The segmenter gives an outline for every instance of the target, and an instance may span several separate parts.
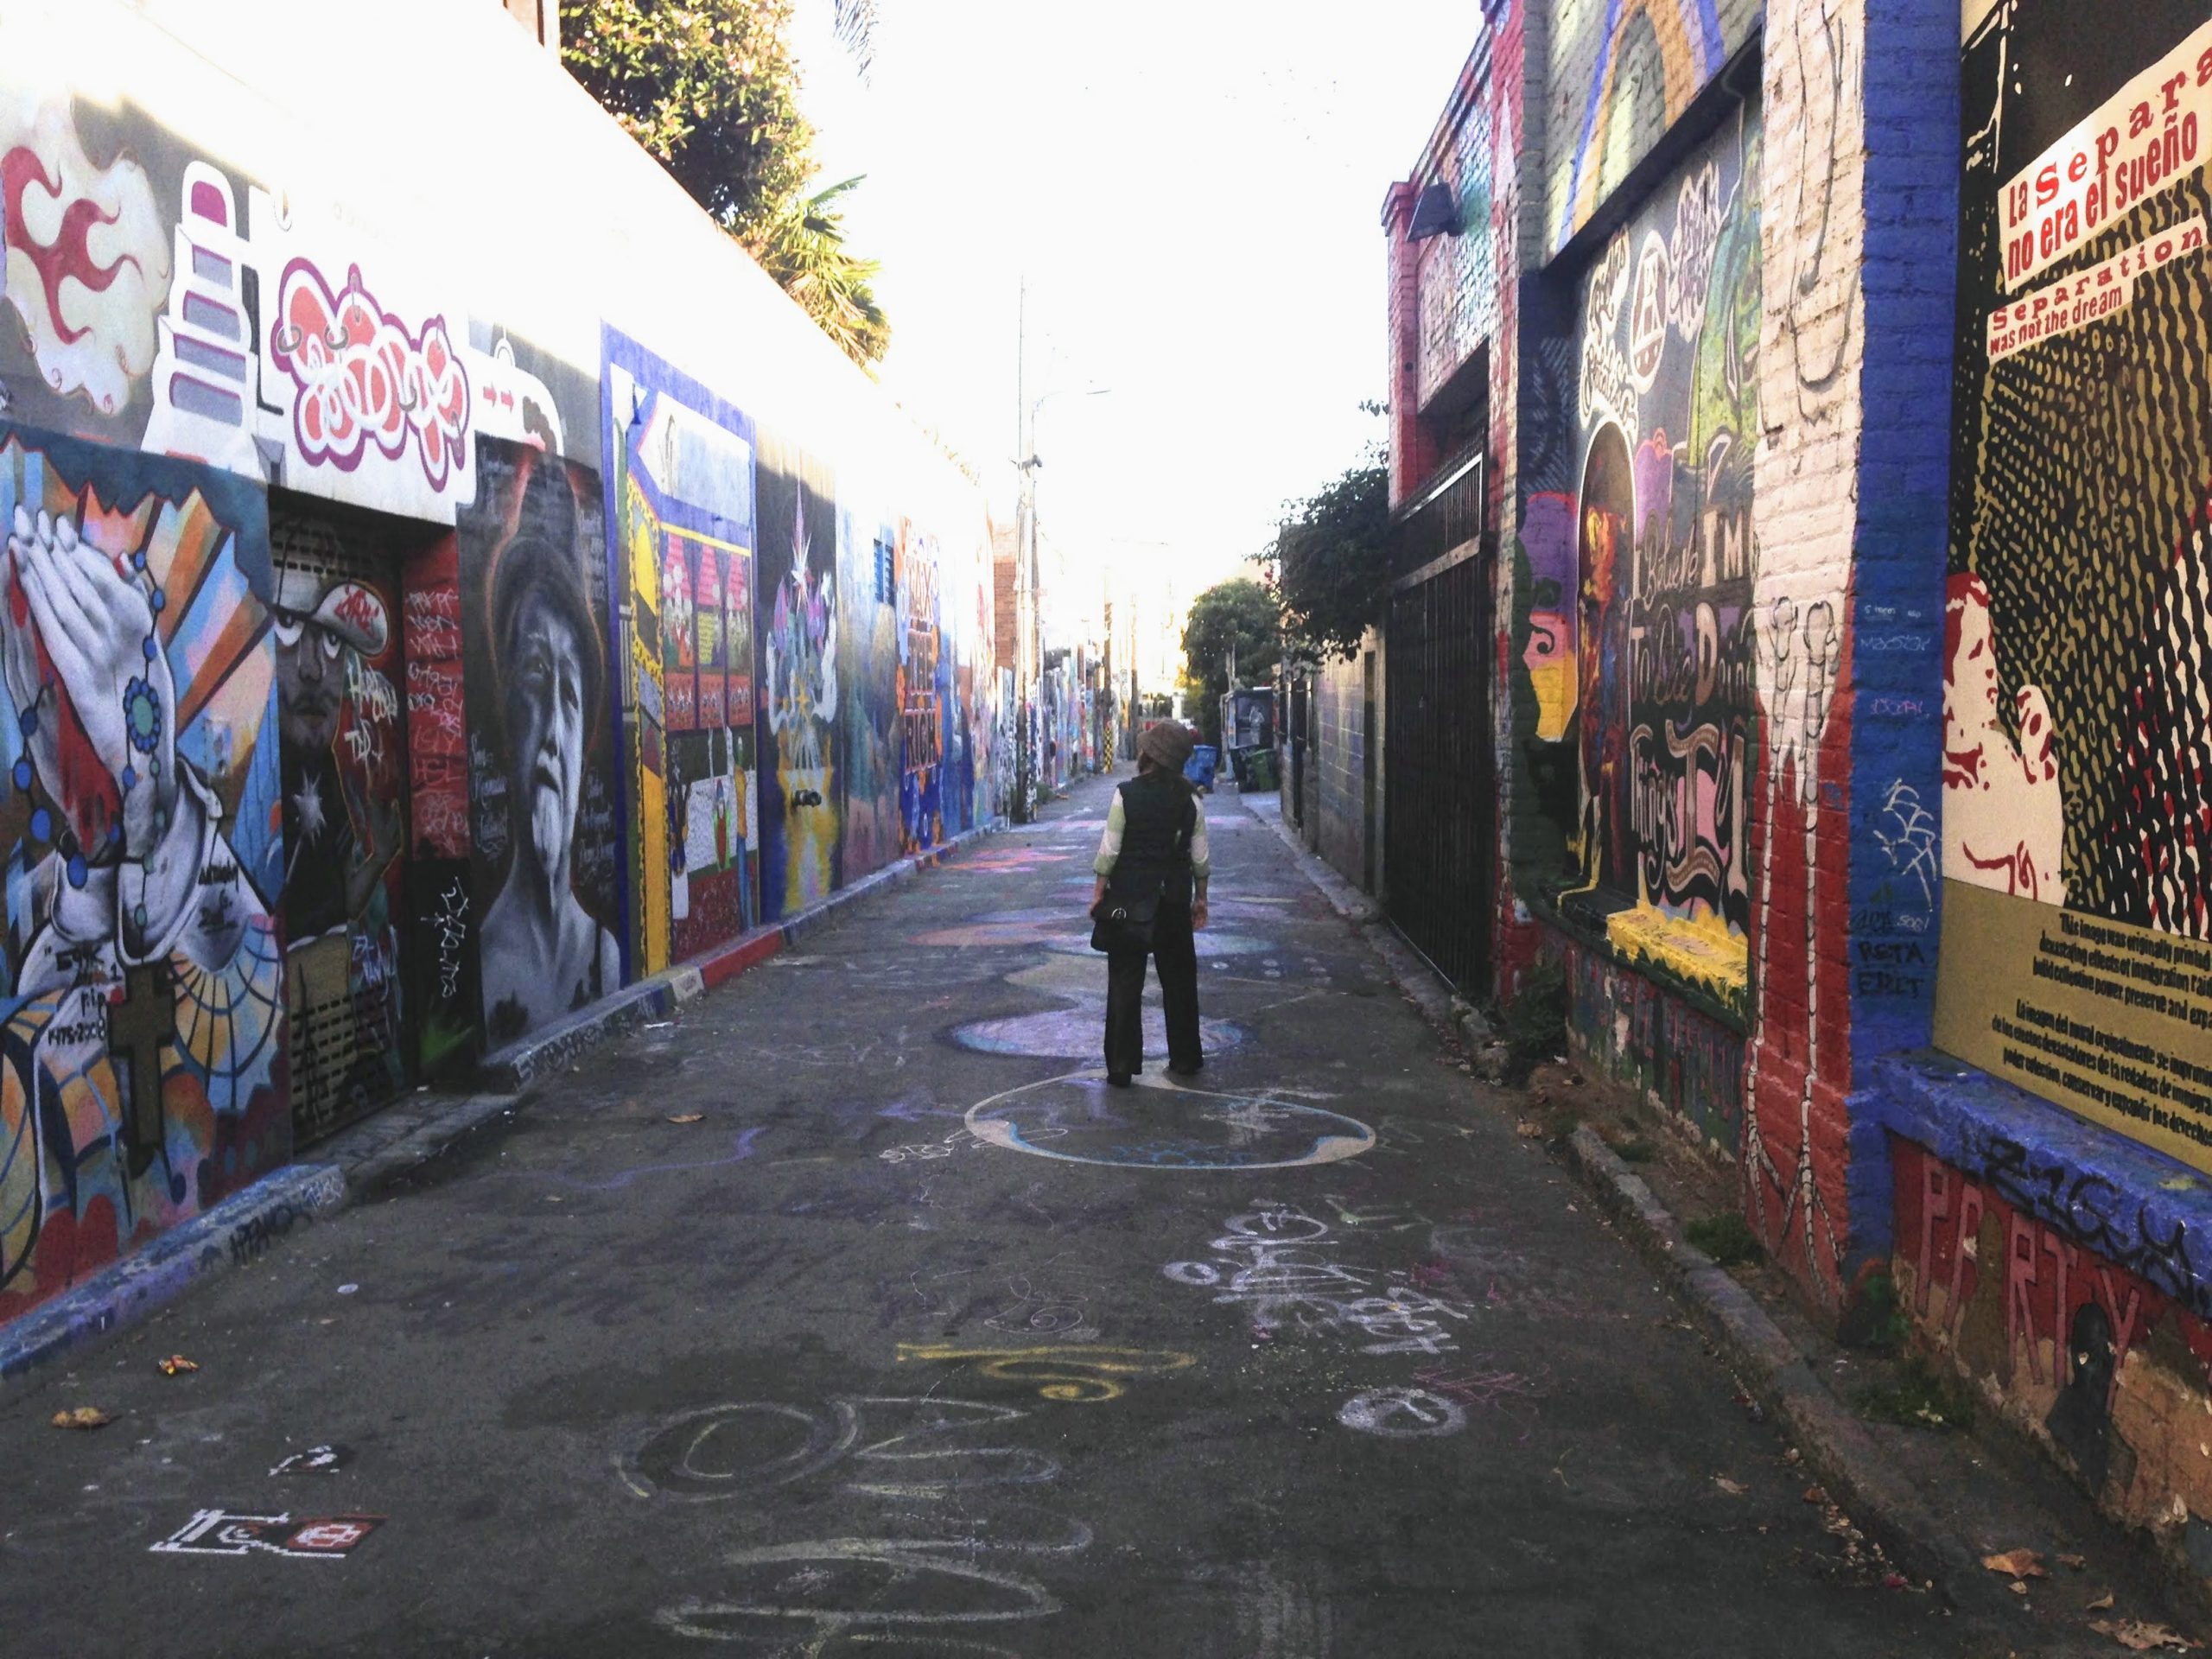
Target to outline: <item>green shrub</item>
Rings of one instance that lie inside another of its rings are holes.
[[[1561,964],[1548,958],[1537,963],[1522,976],[1516,997],[1502,1012],[1499,1034],[1507,1049],[1505,1082],[1516,1085],[1524,1083],[1537,1067],[1566,1052],[1569,1005],[1567,976]]]
[[[1684,1230],[1688,1242],[1723,1267],[1758,1262],[1764,1255],[1762,1246],[1742,1215],[1733,1210],[1703,1216],[1689,1222]]]

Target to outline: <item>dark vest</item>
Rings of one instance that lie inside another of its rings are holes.
[[[1123,842],[1109,883],[1116,892],[1134,894],[1158,891],[1163,902],[1187,906],[1192,899],[1191,845],[1198,821],[1197,800],[1179,774],[1155,769],[1119,786],[1124,817]]]

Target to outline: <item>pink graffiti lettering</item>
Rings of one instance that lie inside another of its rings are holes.
[[[304,259],[294,259],[281,279],[270,340],[270,360],[295,383],[294,429],[296,447],[310,465],[329,465],[349,473],[359,466],[372,444],[389,460],[404,455],[412,434],[425,475],[434,489],[443,490],[455,470],[465,466],[471,401],[468,380],[454,352],[442,316],[431,317],[412,335],[400,319],[385,311],[365,288],[359,266],[350,268],[346,287],[334,296],[317,270]]]

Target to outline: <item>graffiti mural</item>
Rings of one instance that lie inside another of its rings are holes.
[[[855,880],[900,856],[900,620],[898,601],[898,528],[878,512],[841,494],[838,508],[838,581],[843,612],[838,632],[838,683],[843,690],[840,711],[843,763],[839,775],[843,874]]]
[[[270,534],[274,578],[271,623],[277,688],[285,862],[280,899],[285,933],[291,1093],[296,1141],[302,1144],[400,1090],[408,1078],[402,1022],[400,920],[404,912],[405,786],[410,765],[403,734],[395,561],[379,556],[365,531],[287,507],[271,510]]]
[[[1936,1039],[1943,1047],[2057,1103],[2205,1168],[2212,1166],[2212,449],[2197,402],[2212,363],[2212,266],[2204,239],[2212,200],[2202,168],[2212,128],[2212,29],[2196,7],[2156,4],[2107,17],[2044,0],[2024,0],[1980,17],[1963,44],[1964,123],[1951,561],[1944,633],[1944,744],[1940,858],[1946,945],[1937,969]]]
[[[2212,1463],[2196,1427],[2208,1407],[2212,1325],[2123,1262],[2014,1203],[1993,1183],[1976,1180],[1911,1142],[1893,1138],[1896,1271],[1900,1302],[1917,1325],[1924,1344],[1980,1386],[2009,1419],[2060,1452],[2107,1509],[2134,1525],[2172,1524],[2177,1503],[2184,1516],[2212,1513]]]
[[[135,110],[111,111],[10,80],[0,67],[0,236],[4,236],[5,284],[0,296],[0,381],[13,416],[105,443],[199,460],[270,484],[446,524],[474,493],[474,443],[478,435],[547,441],[526,429],[525,411],[557,424],[551,394],[497,344],[480,350],[464,339],[466,315],[442,281],[387,248],[368,245],[326,207],[267,190],[205,160]],[[38,60],[19,48],[12,65]]]
[[[778,920],[824,898],[843,882],[838,812],[841,739],[835,486],[826,469],[766,435],[760,443],[758,658],[762,838],[760,887],[764,919]]]
[[[734,938],[758,922],[759,797],[753,685],[754,460],[750,419],[611,328],[605,334],[607,453],[613,458],[614,484],[608,504],[620,605],[628,616],[627,682],[620,692],[626,715],[626,779],[636,798],[627,879],[632,972],[651,974]]]
[[[405,875],[407,928],[403,931],[405,1007],[416,1069],[423,1076],[442,1076],[467,1064],[477,1053],[480,1017],[472,874],[467,728],[457,537],[442,531],[425,547],[411,551],[401,567],[401,630],[404,670],[410,848]]]
[[[606,572],[600,481],[588,469],[519,445],[481,439],[475,457],[484,487],[456,525],[469,760],[472,856],[484,1041],[495,1050],[620,988],[623,964],[619,940],[620,848],[606,676],[611,649],[605,610]]]
[[[197,1213],[289,1156],[283,972],[270,903],[283,859],[276,686],[265,606],[271,589],[265,514],[258,494],[216,472],[0,428],[0,526],[5,526],[7,607],[0,617],[6,770],[0,812],[8,858],[4,1027],[0,1027],[0,1320],[13,1317],[175,1222]]]
[[[946,724],[950,716],[950,659],[940,625],[938,594],[938,548],[935,539],[910,524],[903,525],[899,543],[898,588],[901,623],[899,677],[902,766],[900,788],[902,849],[911,855],[940,843],[944,835],[944,776]]]
[[[1559,779],[1550,805],[1573,814],[1562,828],[1574,889],[1625,959],[1656,966],[1741,1018],[1748,985],[1748,824],[1756,624],[1752,613],[1751,476],[1758,422],[1759,120],[1757,105],[1745,105],[1615,238],[1586,278],[1576,348],[1582,464],[1574,503],[1540,493],[1525,513],[1522,549],[1530,587],[1521,664],[1529,683],[1536,776]]]
[[[1563,0],[1552,18],[1550,88],[1556,118],[1547,175],[1545,225],[1549,252],[1561,249],[1744,46],[1758,34],[1764,9],[1754,0]]]

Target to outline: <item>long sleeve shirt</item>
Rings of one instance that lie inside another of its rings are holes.
[[[1118,791],[1114,795],[1094,867],[1094,874],[1102,878],[1111,875],[1121,854],[1126,821],[1122,799]],[[1211,880],[1210,849],[1202,798],[1193,798],[1195,826],[1190,848],[1192,880],[1202,884]]]

